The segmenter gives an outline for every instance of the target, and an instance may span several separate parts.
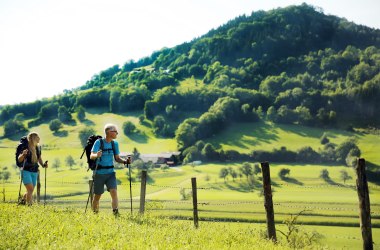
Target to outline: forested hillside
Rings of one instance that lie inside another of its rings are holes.
[[[29,103],[1,107],[0,121],[4,128],[4,136],[9,137],[37,124],[54,120],[69,124],[75,111],[82,115],[87,108],[106,108],[109,112],[122,113],[133,111],[144,111],[144,116],[139,117],[141,122],[147,119],[152,121],[156,135],[166,137],[175,137],[181,150],[191,147],[201,140],[211,137],[224,129],[232,122],[256,122],[264,119],[278,123],[347,128],[354,127],[378,127],[380,114],[380,31],[352,23],[342,18],[326,15],[316,7],[304,4],[268,11],[253,12],[250,16],[241,16],[200,37],[172,48],[165,48],[137,61],[129,61],[123,65],[115,65],[96,74],[80,88],[67,91],[62,95]],[[26,117],[34,119],[25,126],[23,121]]]

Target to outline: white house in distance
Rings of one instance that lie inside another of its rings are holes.
[[[178,156],[182,153],[180,152],[161,152],[163,153],[153,154],[141,154],[140,152],[140,159],[145,163],[152,162],[152,163],[161,165],[164,164],[169,166],[173,166],[177,165],[179,161],[179,157]],[[128,156],[128,155],[132,155],[131,153],[121,152],[120,157],[124,158]]]

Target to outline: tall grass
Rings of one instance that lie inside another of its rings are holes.
[[[238,226],[215,223],[203,223],[198,230],[194,228],[192,221],[180,221],[164,219],[146,215],[142,217],[138,216],[122,215],[116,218],[110,213],[101,213],[95,215],[91,213],[84,214],[83,212],[72,208],[62,209],[38,206],[27,207],[8,204],[0,204],[0,239],[1,249],[166,249],[290,249],[284,244],[280,243],[276,245],[272,242],[261,237],[262,233],[250,225]]]

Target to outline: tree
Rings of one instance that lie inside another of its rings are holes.
[[[329,173],[327,169],[322,169],[324,170],[321,170],[319,177],[325,180],[330,180]]]
[[[49,129],[54,132],[57,132],[62,126],[62,122],[58,119],[54,119],[50,121],[49,125]]]
[[[180,190],[180,194],[181,200],[186,200],[190,199],[192,195],[192,191],[191,190],[186,192],[186,189],[185,188],[181,188]]]
[[[198,151],[201,152],[205,145],[204,141],[200,140],[196,142],[195,145],[196,146]]]
[[[65,159],[66,165],[70,167],[71,170],[72,168],[72,166],[75,165],[75,161],[73,157],[70,155],[68,155]]]
[[[253,113],[254,111],[259,119],[263,119],[264,117],[263,109],[262,106],[258,106],[257,109],[253,108]]]
[[[22,121],[26,118],[25,117],[24,113],[17,113],[14,118],[14,120],[18,121]]]
[[[319,162],[320,158],[320,155],[309,146],[304,146],[306,147],[303,147],[298,150],[296,158],[297,162],[309,162],[314,163]]]
[[[55,158],[53,161],[52,167],[56,169],[57,172],[59,167],[60,169],[61,163],[59,158]]]
[[[10,171],[6,170],[9,168],[7,167],[3,167],[3,168],[0,172],[0,180],[3,180],[3,183],[9,179],[11,175]]]
[[[229,172],[227,168],[222,168],[219,173],[219,177],[224,179],[225,182],[226,180],[227,175],[228,177]]]
[[[285,178],[289,177],[290,173],[290,169],[286,168],[282,168],[278,173],[278,176],[282,179],[287,179]]]
[[[354,138],[349,138],[347,139],[337,146],[336,151],[336,157],[338,162],[344,163],[346,159],[350,152],[351,152],[350,156],[355,157],[353,156],[359,157],[360,155],[360,150],[358,146],[357,145],[357,140]]]
[[[177,130],[176,131],[176,135],[175,137],[178,145],[178,149],[181,150],[190,146],[196,141],[195,132],[195,125],[199,123],[198,122],[197,119],[191,118],[192,119],[187,119],[179,125]]]
[[[64,122],[68,122],[72,120],[72,116],[71,114],[65,106],[59,106],[58,111],[58,118],[61,122],[66,123]]]
[[[202,157],[207,160],[212,161],[217,159],[218,158],[218,154],[217,152],[211,143],[206,143],[203,148],[201,152]]]
[[[248,177],[251,175],[252,175],[253,170],[251,164],[247,162],[244,162],[240,168],[240,172],[244,174],[246,177],[248,181]]]
[[[167,107],[166,105],[165,112],[167,116],[167,117],[172,118],[176,117],[176,115],[177,111],[176,113],[177,106],[173,105],[168,105]]]
[[[133,148],[133,152],[132,155],[133,153],[132,157],[134,161],[140,159],[140,154],[136,147]]]
[[[41,108],[39,113],[38,114],[39,118],[43,120],[48,119],[52,117],[56,117],[57,115],[59,106],[58,103],[54,102],[50,102],[52,103],[48,103],[42,107]]]
[[[26,127],[25,126],[21,121],[15,120],[9,120],[4,123],[4,137],[9,137],[16,134],[21,133],[23,133],[27,131]]]
[[[266,114],[266,116],[268,120],[273,122],[277,121],[277,113],[276,109],[272,106],[270,106],[267,111]]]
[[[81,105],[80,104],[77,108],[77,117],[79,121],[84,121],[86,118],[85,110],[83,106]]]
[[[136,169],[143,170],[149,170],[145,168],[145,164],[144,163],[141,159],[136,159],[138,160],[134,160],[132,163],[132,167]]]
[[[341,170],[340,173],[340,174],[341,181],[342,179],[345,185],[346,180],[352,179],[352,178],[348,173],[346,170]]]
[[[154,118],[153,125],[154,132],[156,135],[167,136],[170,134],[170,127],[167,123],[166,125],[166,121],[164,117],[160,115],[159,115]]]
[[[183,163],[187,164],[188,163],[192,163],[190,162],[196,161],[201,159],[201,154],[196,146],[191,146],[183,151],[184,158]]]
[[[304,124],[306,125],[311,123],[312,119],[313,119],[309,109],[303,106],[299,106],[295,108],[295,114],[298,116],[298,120],[297,118],[299,124]]]
[[[88,137],[95,134],[95,130],[93,128],[87,127],[79,131],[79,135],[78,136],[80,140],[81,144],[83,148],[86,146]]]
[[[358,153],[358,149],[354,148],[350,150],[345,159],[345,162],[348,167],[355,167],[357,163],[357,159],[360,155],[360,150]]]
[[[136,127],[131,121],[128,121],[124,122],[122,126],[124,134],[128,136],[130,134],[134,133],[136,129]]]
[[[329,144],[329,140],[326,133],[324,132],[320,139],[320,143],[323,145],[327,144],[328,142]]]
[[[238,174],[237,173],[234,169],[230,167],[229,169],[229,173],[233,179],[234,182],[236,177],[237,179]]]
[[[260,168],[258,163],[255,163],[253,166],[253,174],[256,175],[260,173],[261,173],[261,168]]]
[[[139,120],[139,124],[143,124],[144,120],[145,120],[145,116],[144,115],[140,115],[138,118]]]

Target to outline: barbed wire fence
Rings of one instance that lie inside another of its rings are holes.
[[[196,205],[191,199],[190,192],[186,198],[186,191],[194,188],[189,183],[182,185],[161,185],[150,183],[145,183],[149,196],[153,193],[160,193],[161,198],[157,199],[149,198],[144,200],[148,210],[157,211],[163,211],[165,216],[180,218],[191,218],[196,206],[197,212],[208,213],[202,220],[225,221],[222,217],[208,216],[214,212],[223,211],[223,207],[233,207],[234,211],[228,213],[246,213],[244,214],[257,213],[261,207],[262,220],[252,219],[236,218],[235,221],[248,222],[256,221],[265,222],[265,212],[263,208],[267,205],[263,194],[259,192],[260,188],[255,187],[261,196],[255,199],[249,200],[197,200]],[[89,185],[88,181],[60,181],[56,180],[48,182],[48,187],[54,187],[54,191],[48,191],[46,196],[47,204],[54,205],[84,207],[89,193]],[[276,211],[280,211],[284,208],[293,209],[292,211],[320,211],[325,212],[334,211],[338,212],[345,211],[350,213],[341,217],[358,217],[360,211],[359,207],[355,207],[351,204],[308,203],[285,201],[283,202],[273,202]],[[303,185],[283,183],[276,183],[274,187],[292,187],[293,190],[299,190],[342,189],[358,190],[356,185],[329,184]],[[118,185],[120,197],[119,200],[123,208],[130,208],[128,193],[129,187],[128,183],[122,183]],[[134,210],[140,208],[141,202],[139,187],[141,187],[141,183],[132,182],[131,185],[135,195],[131,198]],[[208,192],[228,192],[232,190],[231,188],[214,187],[209,185],[196,187],[196,190],[201,193]],[[6,192],[3,188],[3,201],[13,202],[17,202],[18,190],[9,190]],[[380,204],[373,204],[371,214],[372,218],[380,219]],[[164,190],[177,190],[178,194],[177,198],[169,197],[165,197]],[[339,214],[331,214],[314,212],[316,216],[339,217]],[[374,191],[380,190],[380,186],[367,184],[369,190]],[[15,181],[7,181],[3,183],[17,186],[21,182]],[[110,197],[106,195],[102,199],[102,203],[110,202]],[[253,206],[257,207],[254,212],[248,210]],[[282,192],[280,188],[275,192]],[[182,190],[185,194],[179,195]],[[244,209],[239,211],[241,205]],[[262,189],[265,184],[261,184]],[[230,222],[235,220],[230,218]],[[282,214],[278,212],[275,214]]]
[[[47,191],[47,202],[52,204],[59,203],[78,203],[78,205],[86,201],[89,190],[89,186],[88,181],[48,181],[48,187],[56,189],[57,188],[73,190],[82,190],[73,192],[63,191]],[[179,193],[180,190],[191,190],[191,186],[187,185],[179,186],[151,184],[146,183],[148,193],[154,192],[158,192],[165,189],[171,189],[178,190],[178,199],[155,199],[146,199],[146,203],[177,204],[193,205],[189,196],[185,200]],[[346,211],[358,212],[360,208],[344,207],[340,207],[336,206],[330,207],[314,205],[298,205],[293,202],[274,202],[274,206],[282,207],[319,210]],[[264,201],[254,201],[240,200],[234,201],[209,200],[205,201],[199,201],[198,205],[206,207],[209,206],[222,206],[245,205],[264,205]],[[351,189],[356,190],[356,186],[352,185],[330,184],[301,186],[294,184],[275,184],[278,186],[291,187],[294,189],[311,189],[317,190],[323,188],[328,188]],[[5,194],[3,192],[3,201],[13,202],[17,202],[18,190],[7,190]],[[118,199],[122,202],[131,200],[125,196],[126,192],[129,188],[128,184],[119,184],[118,187],[119,193],[124,194]],[[202,187],[196,187],[200,192],[205,191],[227,192],[232,190],[227,188],[213,187]],[[135,196],[131,199],[138,209],[140,198]],[[134,191],[139,191],[137,190],[140,186],[140,183],[135,182],[131,184]],[[16,181],[8,181],[4,184],[11,185],[17,185],[20,183]],[[370,190],[380,190],[380,187],[375,185],[369,185]],[[110,201],[110,197],[104,194],[104,199],[102,196],[102,201],[106,202]],[[373,212],[373,216],[380,216],[380,211]],[[377,207],[374,203],[375,208],[380,208],[380,203]],[[34,199],[37,200],[36,193]],[[40,200],[44,198],[42,194]]]

